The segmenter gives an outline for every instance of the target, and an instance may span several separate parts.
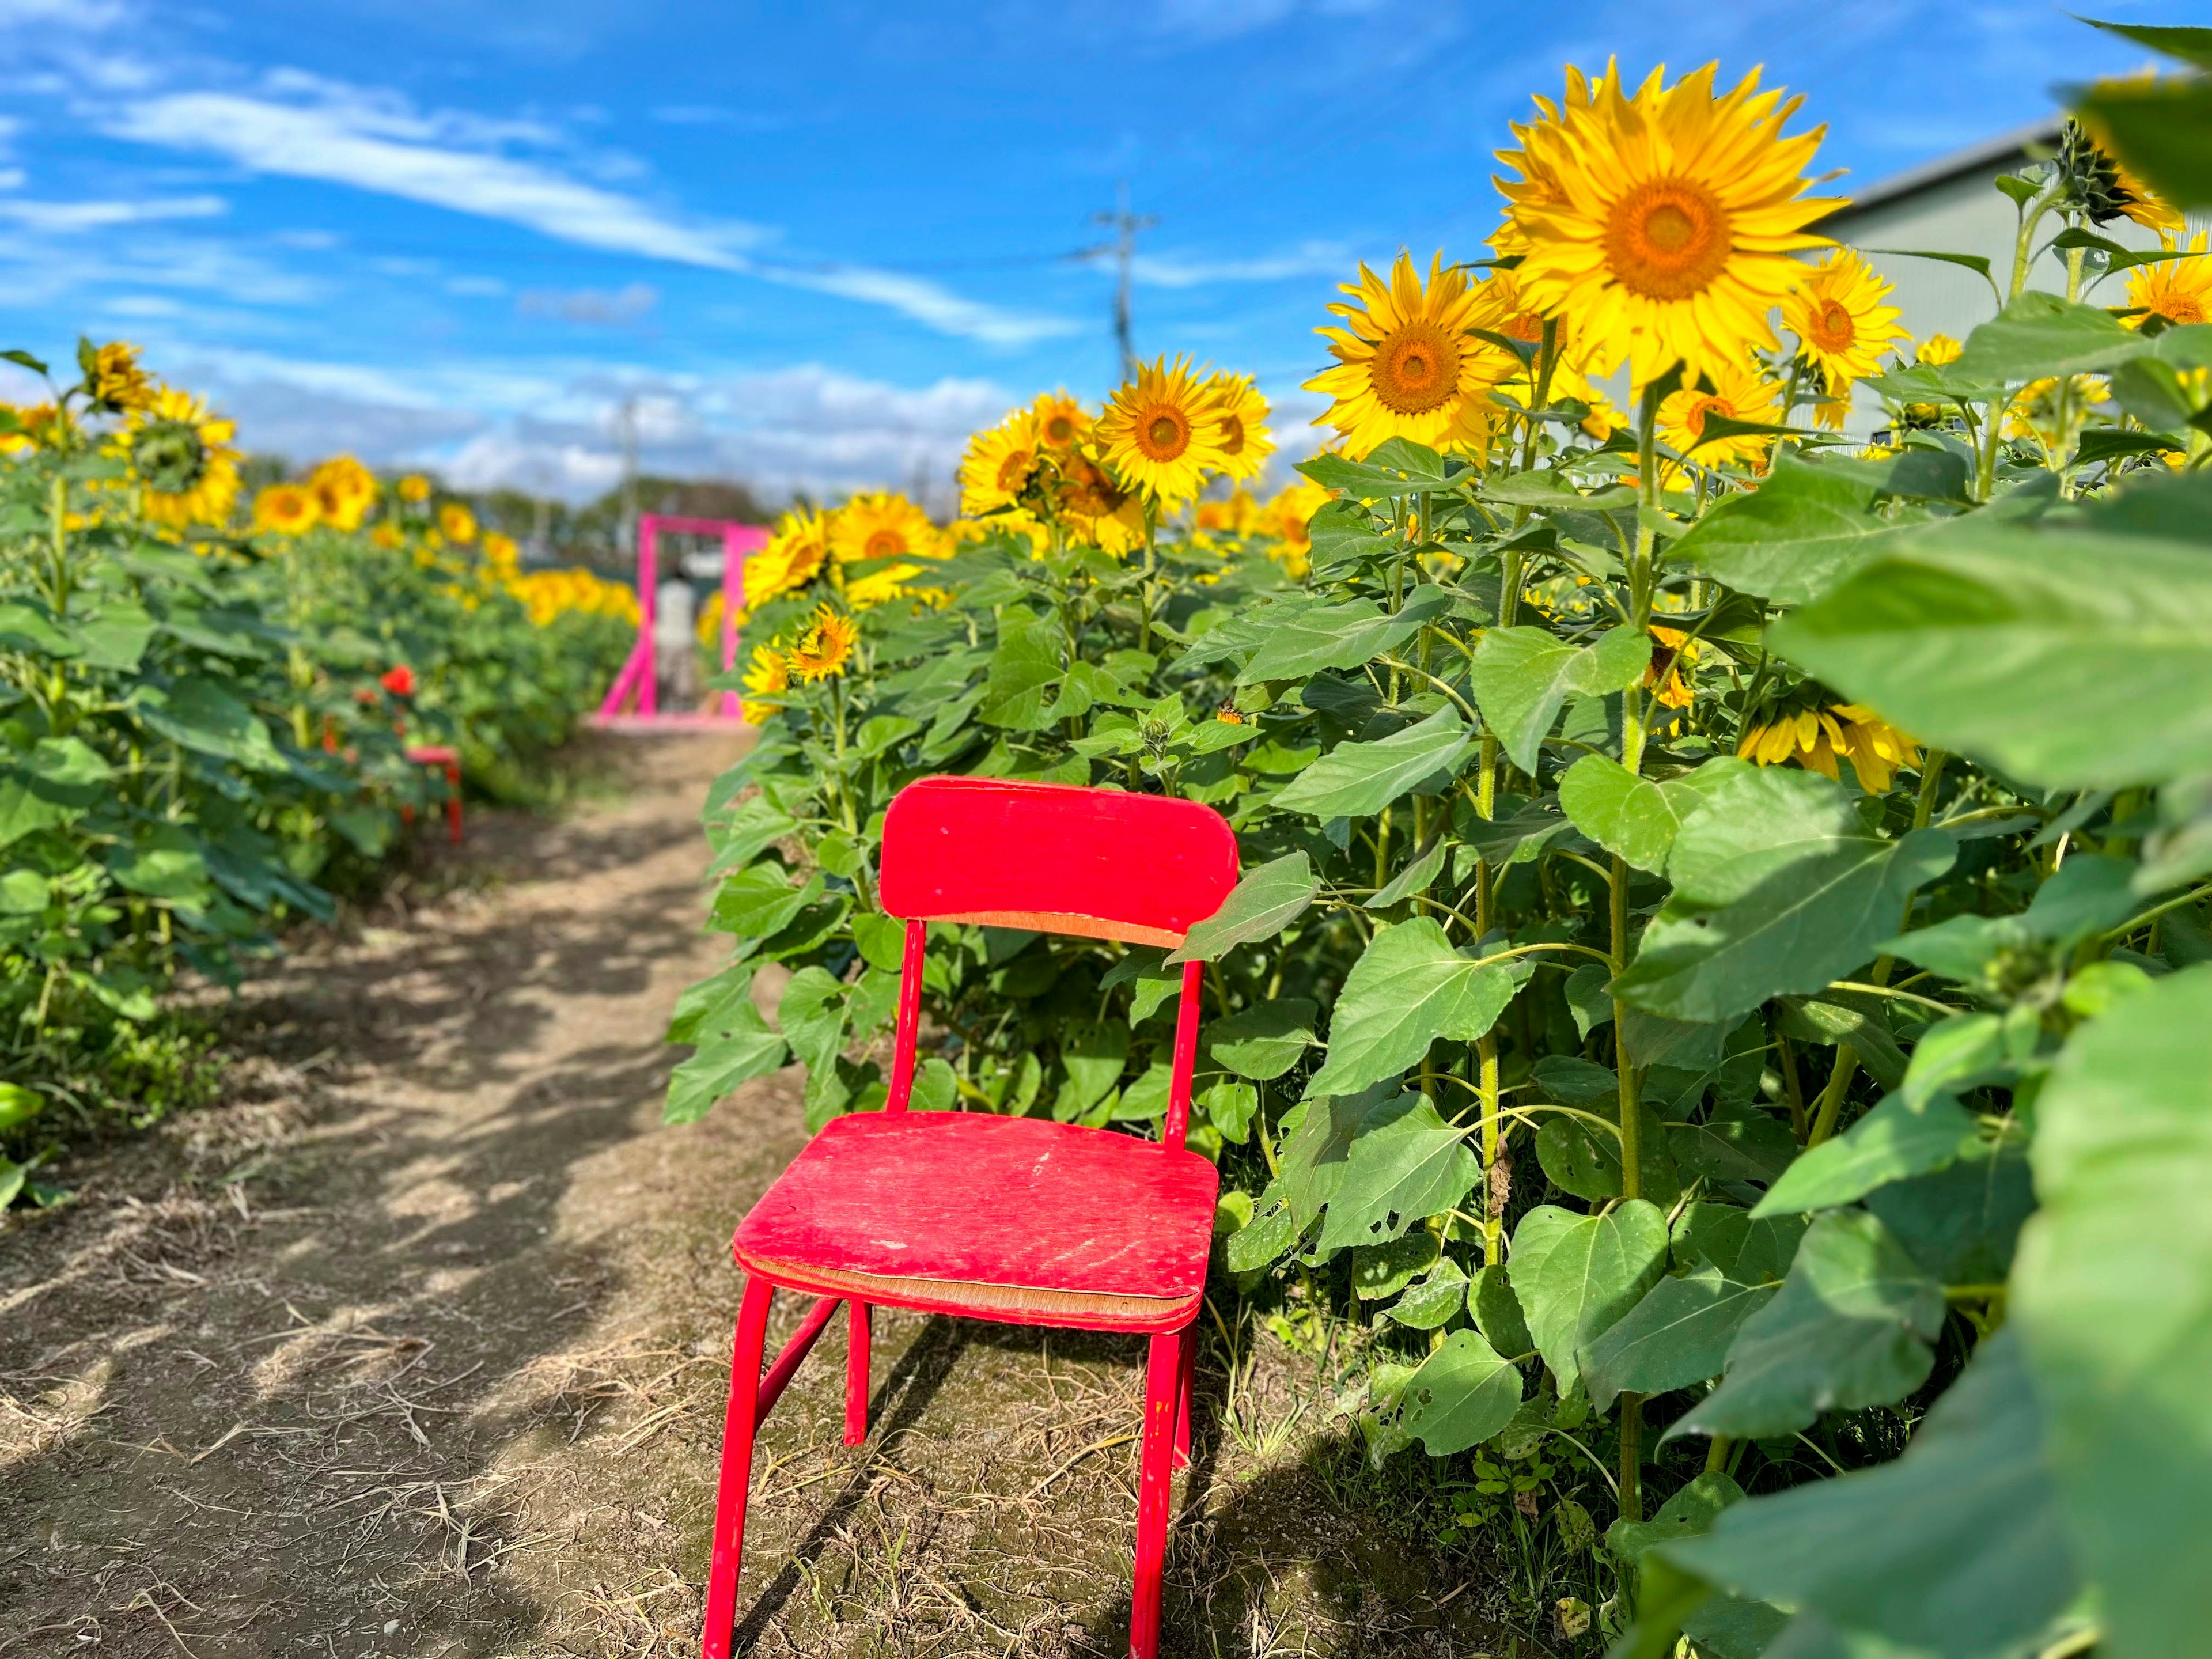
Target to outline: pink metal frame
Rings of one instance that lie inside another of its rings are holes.
[[[724,692],[715,710],[703,714],[689,711],[660,712],[658,706],[653,635],[659,581],[658,543],[662,532],[722,538],[724,551],[720,662],[725,674],[735,666],[738,634],[737,620],[744,594],[743,569],[745,559],[766,545],[769,533],[762,527],[730,521],[643,514],[638,520],[638,592],[640,619],[638,641],[612,684],[593,720],[599,726],[687,725],[740,720],[740,697],[734,692]],[[630,713],[623,708],[626,700],[634,704]]]
[[[731,1659],[753,1446],[757,1429],[843,1301],[849,1308],[844,1444],[859,1447],[866,1439],[871,1335],[868,1304],[854,1298],[819,1297],[763,1376],[766,1327],[777,1286],[757,1272],[749,1275],[736,1328],[703,1629],[704,1659]],[[1178,1329],[1150,1334],[1141,1444],[1129,1648],[1130,1659],[1156,1659],[1162,1613],[1162,1577],[1170,1524],[1171,1475],[1188,1464],[1196,1339],[1195,1317]],[[909,1109],[917,1054],[927,922],[947,914],[940,905],[921,916],[893,898],[886,884],[885,908],[907,911],[893,1061],[884,1111],[899,1114]],[[1167,1149],[1182,1149],[1186,1139],[1200,1016],[1201,964],[1183,964],[1163,1142]],[[1158,888],[1142,891],[1163,872],[1139,855],[1091,880],[1094,901],[1099,881],[1123,890],[1111,908],[1126,921],[1159,909]],[[974,781],[927,780],[903,793],[916,797],[936,791],[975,789]],[[969,866],[993,862],[992,854],[970,846],[953,854]],[[1028,859],[1046,849],[1005,846],[993,850],[1000,858]],[[1108,792],[1066,790],[1056,793],[1108,797],[1098,805],[1109,817],[1116,804]],[[1237,857],[1224,824],[1228,884],[1234,884]],[[1127,938],[1139,927],[1099,928],[1095,936]],[[886,848],[898,833],[896,802],[885,830]],[[1039,926],[1074,919],[1039,911],[1034,916]],[[1210,915],[1225,888],[1205,905]],[[1112,1329],[1112,1321],[1085,1322]]]

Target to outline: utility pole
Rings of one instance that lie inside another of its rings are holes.
[[[622,453],[620,523],[616,556],[617,563],[636,546],[638,524],[637,483],[638,464],[637,399],[634,393],[624,398],[618,412],[618,434]]]
[[[1115,212],[1093,215],[1093,222],[1112,228],[1115,240],[1085,251],[1077,257],[1095,258],[1111,252],[1117,264],[1117,283],[1114,325],[1124,380],[1134,379],[1138,365],[1133,341],[1132,313],[1132,269],[1137,234],[1159,223],[1156,216],[1134,216],[1130,213],[1128,185],[1125,179],[1117,185],[1117,202]]]

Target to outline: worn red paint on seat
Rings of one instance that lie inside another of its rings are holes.
[[[1022,1322],[1146,1332],[1178,1329],[1194,1315],[1202,1293],[1218,1182],[1216,1169],[1198,1153],[1055,1121],[957,1113],[911,1112],[845,1116],[825,1126],[744,1220],[732,1242],[737,1262],[792,1288]]]
[[[1179,945],[1190,926],[1213,915],[1237,882],[1236,838],[1218,813],[1198,803],[1063,785],[941,778],[924,780],[901,792],[887,811],[879,898],[886,914],[903,918],[979,922],[1158,945]]]

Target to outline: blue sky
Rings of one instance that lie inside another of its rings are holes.
[[[1358,258],[1474,254],[1496,219],[1490,152],[1566,62],[1680,70],[1717,58],[1729,79],[1759,63],[1830,128],[1823,161],[1860,185],[2042,115],[2053,82],[2134,65],[2144,56],[2040,4],[1949,0],[1604,0],[1508,7],[1425,0],[1184,0],[680,5],[660,0],[322,0],[315,6],[132,0],[0,0],[0,336],[42,353],[64,352],[78,331],[139,339],[171,375],[209,392],[242,420],[246,443],[303,460],[345,447],[379,464],[434,464],[457,483],[590,495],[615,476],[614,410],[633,398],[647,466],[828,492],[885,483],[941,490],[963,435],[1018,397],[1057,384],[1096,398],[1114,378],[1109,267],[1066,256],[1096,242],[1119,183],[1159,225],[1141,237],[1135,306],[1139,350],[1182,352],[1257,374],[1292,428],[1316,406],[1296,386],[1324,362],[1310,329]],[[2190,20],[2173,0],[2106,0],[2106,14],[2147,22]]]

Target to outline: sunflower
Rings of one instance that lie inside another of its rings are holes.
[[[1171,363],[1164,356],[1150,365],[1139,365],[1136,377],[1116,389],[1094,428],[1108,464],[1125,483],[1166,504],[1188,501],[1198,494],[1208,472],[1225,470],[1230,459],[1223,445],[1223,410],[1214,380],[1200,381],[1185,357],[1178,357]]]
[[[121,413],[149,407],[155,392],[153,383],[137,362],[139,347],[117,340],[91,350],[83,383],[93,409],[102,412]]]
[[[1262,521],[1260,504],[1240,486],[1225,499],[1199,502],[1194,515],[1195,529],[1203,533],[1243,537],[1251,535],[1261,528]]]
[[[467,506],[459,501],[448,501],[439,508],[437,521],[441,533],[450,542],[458,545],[465,545],[474,542],[478,532],[478,525],[474,514]]]
[[[398,526],[388,522],[380,522],[370,531],[370,540],[373,544],[385,550],[395,550],[404,545],[404,533]]]
[[[1766,723],[1748,728],[1736,752],[1762,767],[1793,761],[1839,781],[1838,757],[1850,760],[1863,790],[1877,793],[1887,790],[1899,768],[1919,766],[1922,758],[1919,745],[1863,705],[1838,704],[1818,709],[1808,708],[1781,713]]]
[[[825,605],[817,610],[787,655],[790,672],[801,681],[811,683],[842,674],[858,636],[857,623]]]
[[[828,550],[839,566],[863,560],[917,557],[933,559],[943,556],[943,536],[922,509],[902,495],[891,493],[857,494],[830,516]]]
[[[1060,518],[1078,543],[1098,548],[1114,557],[1123,557],[1143,544],[1146,523],[1141,502],[1134,492],[1124,488],[1095,451],[1080,447],[1063,460],[1053,494],[1053,504]]]
[[[746,561],[743,569],[744,600],[748,612],[816,579],[828,558],[828,527],[822,514],[799,507],[784,515],[765,547]]]
[[[1546,312],[1567,312],[1589,339],[1596,371],[1607,374],[1629,359],[1638,382],[1647,382],[1680,361],[1692,374],[1731,368],[1751,347],[1774,345],[1766,313],[1804,277],[1793,252],[1831,245],[1803,228],[1841,202],[1802,195],[1811,181],[1804,176],[1825,130],[1786,137],[1782,129],[1802,101],[1759,91],[1757,71],[1717,98],[1711,64],[1662,90],[1656,75],[1630,100],[1608,73],[1587,108],[1563,112],[1561,149],[1574,162],[1555,172],[1563,201],[1516,203],[1513,216],[1528,248],[1516,275],[1531,303]]]
[[[351,455],[341,455],[322,461],[310,474],[307,485],[315,495],[322,520],[343,532],[356,531],[375,501],[380,488],[374,474]]]
[[[1642,682],[1658,704],[1673,708],[1686,708],[1695,701],[1692,687],[1684,671],[1694,669],[1701,651],[1698,641],[1682,631],[1653,624],[1650,629],[1654,642],[1652,658]]]
[[[1962,355],[1963,348],[1959,341],[1945,334],[1939,332],[1930,336],[1917,348],[1917,363],[1924,366],[1940,366],[1954,362]]]
[[[1784,322],[1801,339],[1800,355],[1816,368],[1832,399],[1839,398],[1848,405],[1850,387],[1856,380],[1876,372],[1881,355],[1895,341],[1910,337],[1897,322],[1900,309],[1881,303],[1893,289],[1852,250],[1840,248],[1829,255],[1784,303]]]
[[[27,453],[39,447],[59,447],[64,431],[64,414],[52,404],[21,408],[2,404],[14,417],[13,426],[0,432],[0,454],[15,455]]]
[[[295,537],[313,529],[323,517],[317,495],[312,489],[300,484],[282,483],[264,488],[256,495],[253,504],[253,531]]]
[[[1218,404],[1218,444],[1224,457],[1220,470],[1234,481],[1253,478],[1262,471],[1275,447],[1265,425],[1270,406],[1249,375],[1214,374],[1206,385]]]
[[[2072,394],[2062,409],[2057,378],[2046,377],[2030,381],[2015,395],[2009,407],[2004,435],[2014,439],[2034,441],[2052,453],[2068,443],[2092,405],[2106,404],[2112,398],[2109,386],[2102,377],[2078,374],[2072,377]]]
[[[923,574],[923,566],[902,562],[886,566],[846,584],[844,592],[847,603],[855,611],[863,610],[901,598],[911,597],[915,591],[905,586],[912,578]]]
[[[402,477],[398,483],[397,491],[402,500],[410,504],[420,504],[428,500],[433,492],[433,487],[428,477],[418,474],[410,474]]]
[[[2197,324],[2212,320],[2212,263],[2201,258],[2172,259],[2137,267],[2129,278],[2128,303],[2136,314],[2122,319],[2128,326],[2139,328],[2150,314],[2160,316],[2174,325]],[[2168,252],[2203,256],[2207,247],[2207,234],[2200,231],[2183,247],[2171,233],[2161,238]]]
[[[1467,336],[1477,311],[1477,296],[1462,269],[1445,270],[1438,252],[1425,285],[1408,252],[1401,251],[1386,283],[1362,263],[1359,283],[1340,287],[1356,303],[1332,302],[1328,308],[1348,325],[1318,328],[1339,363],[1304,384],[1304,389],[1328,394],[1336,400],[1322,418],[1345,435],[1344,453],[1358,459],[1393,435],[1437,447],[1486,448],[1492,413],[1487,390],[1516,366],[1508,353]]]
[[[1091,431],[1093,422],[1079,403],[1063,391],[1039,395],[1027,414],[1035,441],[1044,448],[1062,453],[1070,451]]]
[[[505,574],[514,573],[519,562],[520,546],[513,538],[501,532],[489,532],[483,538],[482,550],[487,562],[496,570]]]
[[[1595,86],[1579,69],[1571,64],[1565,68],[1565,95],[1561,106],[1538,94],[1534,100],[1540,113],[1538,120],[1529,124],[1509,123],[1509,128],[1521,146],[1493,152],[1498,161],[1520,175],[1516,179],[1493,175],[1493,182],[1509,203],[1504,220],[1490,243],[1500,258],[1526,254],[1529,244],[1516,219],[1522,210],[1539,210],[1565,204],[1567,195],[1558,177],[1559,167],[1573,164],[1565,152],[1565,131],[1569,114],[1588,111],[1601,89],[1612,90],[1617,77],[1616,67],[1609,64],[1605,76]],[[1656,78],[1646,89],[1656,88]]]
[[[750,696],[741,700],[741,715],[745,721],[758,726],[781,710],[781,702],[771,701],[787,690],[790,682],[790,668],[784,655],[770,646],[757,647],[741,682]]]
[[[1662,441],[1690,460],[1711,467],[1731,461],[1757,464],[1773,440],[1756,435],[1728,436],[1701,442],[1708,414],[1744,422],[1774,424],[1780,387],[1760,378],[1754,362],[1746,359],[1706,373],[1711,392],[1685,388],[1663,399],[1657,414],[1657,433]]]
[[[233,422],[211,417],[203,402],[179,389],[160,386],[145,404],[131,411],[120,437],[131,480],[143,486],[144,512],[155,521],[179,530],[195,522],[219,526],[228,519],[239,489],[238,454],[228,447],[236,429]]]
[[[1015,506],[1030,486],[1039,464],[1039,448],[1034,421],[1027,412],[1017,410],[996,426],[976,432],[971,437],[959,469],[963,512],[977,516]]]

